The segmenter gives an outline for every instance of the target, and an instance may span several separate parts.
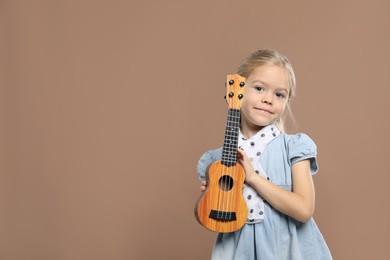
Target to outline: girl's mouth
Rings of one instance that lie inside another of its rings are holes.
[[[274,114],[272,112],[266,109],[260,108],[254,108],[257,110],[271,114]]]

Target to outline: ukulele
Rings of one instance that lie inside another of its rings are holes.
[[[226,92],[227,90],[226,98],[228,105],[228,111],[226,128],[221,160],[210,164],[206,172],[206,181],[207,185],[205,190],[195,205],[195,216],[199,223],[209,230],[217,232],[232,232],[241,228],[245,223],[247,219],[248,211],[246,203],[242,193],[243,185],[245,178],[245,172],[241,164],[237,163],[237,157],[238,141],[240,118],[240,109],[244,95],[244,88],[246,79],[237,74],[227,76]]]

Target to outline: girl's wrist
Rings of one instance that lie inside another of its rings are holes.
[[[250,174],[247,174],[246,181],[245,179],[246,183],[248,183],[250,185],[251,185],[256,181],[254,180],[258,177],[260,177],[254,172]]]

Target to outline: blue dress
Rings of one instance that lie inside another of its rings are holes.
[[[227,260],[231,259],[238,260],[323,260],[332,259],[329,249],[313,218],[312,218],[304,224],[280,212],[265,202],[264,209],[265,218],[262,222],[253,224],[247,223],[240,230],[229,233],[218,233],[212,254],[212,259],[216,259]],[[293,164],[299,161],[306,159],[310,159],[310,165],[312,176],[318,172],[318,167],[316,157],[317,150],[315,144],[307,135],[303,134],[288,135],[283,132],[267,145],[259,161],[263,170],[264,170],[272,183],[279,186],[288,191],[292,191],[292,178],[291,169]],[[215,161],[221,160],[222,148],[208,151],[200,158],[197,168],[198,175],[201,180],[205,180],[205,173],[208,165]]]

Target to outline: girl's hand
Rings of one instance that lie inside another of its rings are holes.
[[[205,191],[207,184],[205,180],[204,179],[201,183],[200,189],[202,192]]]
[[[246,177],[245,179],[247,183],[250,183],[249,179],[250,180],[257,176],[249,159],[244,151],[240,149],[238,149],[237,158],[238,156],[238,162],[243,166],[245,173]]]

